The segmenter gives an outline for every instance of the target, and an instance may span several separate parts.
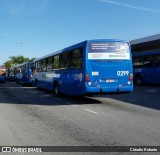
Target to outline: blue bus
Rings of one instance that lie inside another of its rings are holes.
[[[7,74],[7,79],[11,81],[15,81],[15,68],[13,67],[9,69],[8,70],[8,74],[7,72],[8,76]]]
[[[154,51],[137,52],[133,53],[133,57],[134,75],[134,81],[137,85],[141,85],[147,83],[160,84],[160,50],[152,50]]]
[[[54,90],[56,95],[62,94],[75,95],[82,95],[98,93],[128,93],[133,91],[133,83],[132,76],[133,78],[132,59],[131,52],[129,43],[127,41],[117,40],[101,39],[103,40],[88,40],[52,53],[45,56],[37,59],[33,61],[33,74],[32,79],[33,85],[39,88],[43,88],[49,90]]]
[[[14,66],[15,74],[15,81],[18,83],[22,83],[24,85],[31,85],[32,83],[32,78],[31,63],[30,62],[26,62],[24,63],[19,65],[15,67]]]

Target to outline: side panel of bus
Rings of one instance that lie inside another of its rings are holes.
[[[53,82],[54,84],[57,79],[59,86],[59,88],[60,92],[65,94],[72,95],[80,95],[85,93],[85,87],[84,82],[85,84],[84,74],[84,70],[85,58],[84,60],[86,45],[85,47],[85,43],[83,43],[66,50],[69,54],[69,59],[68,64],[66,69],[57,70],[56,72],[59,73],[55,75],[59,75],[59,78],[53,78]]]
[[[56,85],[58,85],[59,92],[62,93],[70,95],[77,95],[84,94],[85,92],[84,70],[85,58],[84,59],[85,53],[86,45],[84,42],[80,44],[78,44],[75,46],[70,47],[62,51],[62,52],[52,56],[51,54],[50,58],[51,56],[54,60],[51,62],[55,63],[53,62],[56,60],[56,57],[61,57],[59,67],[55,66],[55,64],[53,64],[52,65],[52,71],[48,72],[41,71],[37,72],[33,75],[33,85],[38,86],[36,87],[43,88],[49,90],[54,90]],[[63,55],[67,54],[68,56],[67,55],[68,58],[65,64],[65,66],[62,64],[61,59],[63,59]],[[49,58],[44,58],[47,59]]]
[[[83,81],[84,79],[83,72],[82,70],[78,70],[74,69],[75,70],[70,70],[68,73],[67,71],[59,74],[61,75],[59,79],[54,78],[54,83],[56,80],[60,82],[58,83],[59,85],[60,92],[65,94],[72,95],[77,95],[84,94],[84,88]]]
[[[155,83],[159,84],[160,82],[160,51],[152,51],[148,52],[141,52],[133,54],[134,73],[134,80],[137,85],[142,85],[144,83]]]

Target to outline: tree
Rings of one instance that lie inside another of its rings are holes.
[[[19,56],[13,56],[9,57],[12,61],[13,62],[13,66],[15,66],[19,64],[21,64],[25,62],[30,61],[30,59],[29,58],[25,58],[25,57],[21,55]]]
[[[30,59],[30,62],[33,62],[36,58],[35,59],[34,57]]]
[[[7,61],[3,64],[5,65],[7,69],[10,69],[11,67],[16,66],[23,63],[30,61],[32,62],[35,58],[30,59],[28,58],[23,57],[25,56],[20,55],[18,56],[12,56],[8,57],[11,59]]]
[[[7,61],[4,63],[4,64],[7,69],[10,69],[13,65],[13,61],[11,60]]]

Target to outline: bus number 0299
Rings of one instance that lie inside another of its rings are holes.
[[[128,76],[129,75],[129,71],[117,71],[117,76]]]

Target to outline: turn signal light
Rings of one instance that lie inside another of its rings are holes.
[[[90,79],[88,74],[85,75],[86,82],[90,82]]]
[[[130,76],[128,80],[131,81],[132,81],[133,77],[133,74],[130,74]]]

